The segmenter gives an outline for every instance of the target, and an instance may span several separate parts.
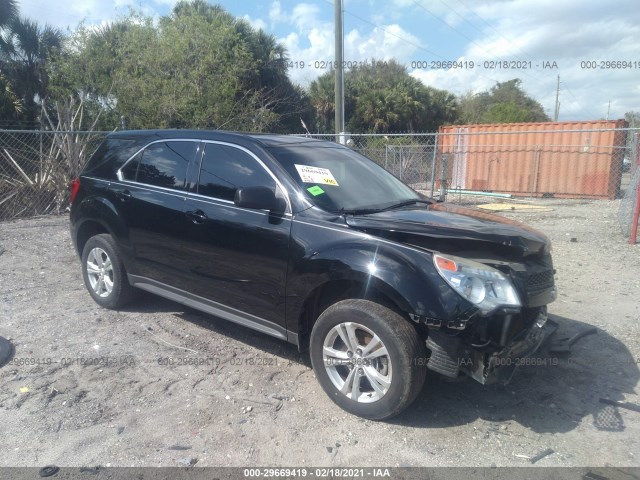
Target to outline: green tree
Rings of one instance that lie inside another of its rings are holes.
[[[429,131],[436,130],[440,125],[455,121],[456,98],[448,92],[428,87],[408,74],[405,67],[394,61],[380,62],[375,59],[349,70],[345,75],[345,119],[349,132],[375,132],[379,133]],[[329,71],[310,84],[309,95],[316,114],[316,124],[319,130],[329,132],[333,127],[334,102],[333,71]]]
[[[459,101],[460,111],[458,122],[464,124],[491,123],[543,122],[550,121],[541,104],[526,94],[521,86],[521,80],[513,79],[505,82],[498,82],[488,91],[477,94],[468,93],[462,96]]]
[[[61,31],[48,25],[41,26],[36,22],[26,18],[15,17],[3,31],[3,41],[0,45],[0,63],[2,72],[9,83],[11,90],[20,101],[22,107],[19,112],[15,112],[14,117],[15,121],[34,122],[39,115],[39,103],[48,96],[49,79],[47,67],[49,61],[58,52],[61,47],[64,37]]]
[[[630,128],[640,128],[640,112],[632,111],[630,111],[625,113],[624,117],[628,124]]]
[[[18,16],[18,8],[15,0],[0,0],[0,118],[9,118],[14,116],[22,111],[20,100],[14,92],[10,81],[6,74],[6,65],[4,57],[4,53],[7,47],[7,43],[5,39],[5,30]]]
[[[219,128],[258,131],[301,131],[300,118],[309,116],[310,105],[304,91],[292,84],[287,75],[287,52],[272,36],[252,28],[246,21],[233,17],[220,7],[197,0],[192,2],[180,1],[169,16],[162,17],[156,24],[152,19],[134,13],[97,31],[79,28],[74,37],[74,45],[55,67],[60,91],[71,88],[95,104],[108,107],[102,122],[118,125],[120,116],[125,116],[128,128]]]
[[[0,30],[5,28],[9,26],[14,19],[17,18],[19,10],[18,9],[17,2],[14,0],[0,0]]]
[[[487,107],[486,95],[478,94],[469,91],[459,97],[459,114],[457,123],[470,124],[477,124],[481,123]]]
[[[9,80],[0,70],[0,118],[5,118],[7,119],[19,115],[22,111],[22,105],[20,100],[14,92]],[[0,128],[7,126],[0,124]]]
[[[334,73],[331,71],[321,76],[311,83],[309,87],[309,97],[315,113],[315,127],[320,132],[331,132],[334,130],[335,110],[335,90]]]
[[[632,163],[634,163],[640,154],[640,130],[631,130],[627,132],[626,139],[626,150],[622,155]],[[624,118],[627,123],[629,128],[640,129],[640,112],[632,111],[624,113]],[[635,158],[631,158],[635,155]]]
[[[519,107],[512,99],[511,101],[498,103],[493,104],[485,113],[482,118],[483,123],[508,123],[531,122],[532,115],[530,111],[523,107]]]
[[[378,133],[382,132],[387,133],[400,123],[401,115],[401,109],[399,99],[396,92],[392,90],[378,89],[363,92],[357,99],[355,110],[348,123],[350,130],[359,130],[367,127],[371,131]]]

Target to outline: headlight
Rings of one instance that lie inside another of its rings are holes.
[[[520,307],[521,303],[517,293],[511,282],[502,272],[480,263],[458,257],[434,254],[433,259],[435,267],[447,283],[459,294],[464,298],[477,306],[483,314],[487,314],[500,306],[509,306]]]

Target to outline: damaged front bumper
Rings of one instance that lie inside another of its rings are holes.
[[[535,309],[535,317],[528,321],[528,327],[518,332],[507,341],[504,336],[494,341],[479,345],[466,342],[461,335],[451,335],[442,330],[430,332],[427,342],[427,348],[431,353],[427,368],[452,378],[457,378],[462,372],[483,384],[489,384],[498,382],[505,383],[509,381],[517,367],[523,365],[534,365],[538,363],[530,358],[557,328],[557,323],[548,320],[546,307]],[[509,320],[508,316],[505,321]]]

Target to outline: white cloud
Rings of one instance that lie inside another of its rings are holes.
[[[265,31],[267,30],[267,23],[263,20],[259,18],[255,19],[253,19],[247,14],[245,14],[242,18],[248,22],[253,28],[257,29],[261,29]]]
[[[422,45],[419,39],[404,30],[396,24],[375,27],[371,32],[363,35],[356,29],[350,31],[345,37],[345,58],[351,60],[361,60],[373,58],[388,60],[394,58],[402,63],[408,61]]]
[[[315,69],[315,66],[333,60],[333,49],[334,41],[333,32],[325,28],[314,28],[302,35],[295,32],[292,32],[284,38],[279,40],[286,46],[293,67],[289,71],[289,75],[293,81],[305,85],[309,83],[318,76],[325,72],[322,70]]]
[[[291,18],[292,23],[297,27],[299,31],[305,31],[316,26],[318,22],[317,18],[320,12],[320,10],[317,5],[305,3],[300,3],[295,6],[292,13]]]
[[[141,3],[137,0],[68,0],[62,8],[54,2],[44,2],[40,0],[23,0],[19,5],[21,15],[35,20],[41,24],[48,24],[66,30],[74,30],[81,20],[87,25],[102,25],[119,17],[127,14],[130,8],[139,11],[148,16],[158,18],[158,6],[163,5],[165,9],[169,6],[173,6],[177,0],[155,0],[151,3]]]
[[[640,77],[637,70],[596,69],[590,70],[581,67],[581,62],[587,60],[634,60],[640,48],[640,10],[633,6],[636,2],[632,0],[618,0],[614,5],[601,2],[542,0],[536,2],[483,0],[472,3],[466,0],[463,5],[451,0],[446,0],[457,12],[463,13],[467,21],[478,27],[475,33],[484,32],[476,39],[468,44],[462,57],[481,65],[486,60],[519,60],[531,63],[531,68],[524,70],[476,68],[472,70],[413,70],[412,75],[429,85],[446,89],[459,94],[468,91],[478,92],[491,87],[495,82],[518,78],[522,80],[525,91],[540,101],[549,115],[553,117],[557,76],[561,76],[560,101],[560,120],[589,119],[606,117],[609,99],[612,99],[610,118],[621,118],[627,110],[640,109]],[[546,69],[540,68],[545,61],[557,63],[559,69]],[[480,18],[469,11],[464,5],[469,6]]]
[[[280,0],[274,0],[270,7],[269,14],[269,18],[272,24],[280,23],[285,22],[289,19],[287,16],[283,14],[281,7]]]
[[[293,63],[293,68],[288,71],[293,81],[305,85],[328,70],[334,58],[334,23],[320,20],[320,10],[318,6],[305,3],[297,4],[290,14],[282,11],[279,2],[275,1],[271,6],[271,12],[276,12],[269,17],[293,25],[297,30],[280,39],[285,46]],[[344,61],[349,62],[361,62],[372,58],[387,60],[394,58],[402,62],[408,61],[422,45],[420,39],[401,28],[398,24],[377,26],[367,31],[356,28],[344,33]],[[305,68],[299,68],[302,62]]]
[[[477,68],[470,70],[413,70],[412,75],[429,85],[461,94],[470,90],[476,92],[488,89],[497,82],[521,77],[525,91],[541,102],[548,113],[552,115],[555,99],[556,75],[561,75],[561,100],[560,119],[574,120],[604,117],[611,98],[611,118],[619,118],[628,110],[640,110],[640,69],[581,69],[580,61],[619,60],[637,62],[640,49],[640,10],[637,6],[638,0],[615,0],[611,2],[596,0],[439,0],[392,0],[388,2],[373,0],[345,0],[345,61],[394,58],[411,68],[411,60],[455,56],[481,63],[487,60],[530,60],[535,67],[528,70],[491,69]],[[242,2],[246,14],[239,14],[256,28],[276,33],[288,50],[291,60],[299,63],[289,72],[293,80],[305,85],[327,70],[314,68],[314,61],[332,62],[334,55],[333,5],[325,0],[303,0],[296,4],[270,0],[260,18],[252,18],[260,10],[251,2]],[[103,24],[127,13],[130,6],[156,18],[175,4],[177,0],[67,0],[62,7],[54,2],[41,0],[20,0],[20,13],[39,22],[73,30],[83,17],[87,26]],[[557,61],[558,70],[544,70],[535,66],[543,61]]]

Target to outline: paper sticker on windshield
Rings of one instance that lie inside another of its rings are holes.
[[[328,185],[339,186],[329,169],[295,164],[295,167],[304,183],[311,183]]]

